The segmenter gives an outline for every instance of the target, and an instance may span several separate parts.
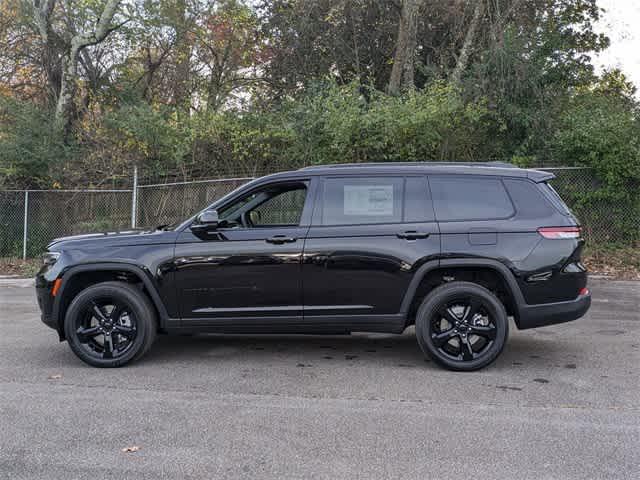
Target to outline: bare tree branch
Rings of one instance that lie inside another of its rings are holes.
[[[476,0],[474,11],[463,45],[460,52],[456,66],[452,74],[451,79],[454,84],[459,84],[463,74],[467,67],[472,48],[481,19],[484,13],[484,4],[485,0]]]

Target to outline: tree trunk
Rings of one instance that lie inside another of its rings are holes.
[[[62,59],[62,72],[55,113],[56,122],[58,127],[62,132],[64,137],[67,138],[70,132],[73,117],[75,109],[74,100],[76,95],[77,85],[77,66],[79,53],[77,49],[72,49],[66,53]]]
[[[484,0],[475,0],[476,2],[472,19],[468,29],[454,70],[451,77],[452,82],[456,85],[460,83],[462,76],[468,65],[469,59],[480,23],[482,17],[484,13]]]
[[[423,0],[403,0],[402,3],[400,20],[392,69],[387,90],[389,94],[396,95],[400,92],[401,88],[414,88],[414,69],[417,29],[417,23],[419,8]]]
[[[191,45],[188,38],[188,16],[186,0],[176,0],[175,20],[176,44],[175,51],[176,53],[173,92],[173,103],[178,107],[185,106],[190,94],[189,88]]]
[[[59,91],[61,78],[60,61],[60,47],[56,41],[54,32],[51,27],[51,18],[56,0],[33,0],[34,18],[43,46],[42,51],[42,65],[46,75],[49,98],[53,105],[57,102]]]
[[[85,48],[102,42],[113,30],[110,26],[121,0],[107,0],[94,31],[86,33],[79,33],[73,36],[63,56],[60,88],[55,113],[57,127],[61,130],[66,138],[70,132],[73,118],[74,106],[78,78],[77,68],[80,52]]]

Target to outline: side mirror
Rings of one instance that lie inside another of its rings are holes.
[[[206,210],[197,217],[196,221],[198,225],[206,226],[211,228],[215,228],[219,225],[220,221],[219,220],[219,216],[217,210]]]

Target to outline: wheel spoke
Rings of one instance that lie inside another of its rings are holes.
[[[449,340],[455,336],[453,329],[451,329],[444,332],[438,333],[434,333],[431,337],[434,344],[439,348],[445,345]]]
[[[442,307],[438,312],[439,315],[452,325],[454,325],[460,320],[451,309],[450,307]]]
[[[114,341],[112,335],[105,335],[104,342],[104,358],[112,358],[115,349],[114,346]]]
[[[476,314],[480,309],[481,305],[482,305],[479,299],[475,297],[471,297],[469,300],[469,304],[465,312],[463,320],[470,322]]]
[[[115,325],[114,328],[115,332],[130,340],[134,337],[135,333],[135,329],[132,328],[127,326],[119,325]]]
[[[108,317],[112,322],[117,322],[122,314],[124,310],[123,306],[119,304],[115,304]]]
[[[473,359],[474,355],[473,349],[468,336],[460,339],[460,352],[462,356],[463,360],[468,361]]]
[[[94,301],[92,301],[91,304],[92,306],[92,310],[98,320],[105,321],[107,320],[107,317],[101,307]]]
[[[76,330],[76,333],[80,342],[82,343],[86,343],[92,338],[102,333],[99,327],[90,327],[89,328],[81,327]]]
[[[495,325],[491,325],[487,326],[470,326],[472,333],[485,338],[489,340],[495,340],[497,332]]]

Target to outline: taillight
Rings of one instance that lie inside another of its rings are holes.
[[[539,234],[548,239],[566,239],[579,238],[581,234],[581,227],[542,227],[537,230]]]

